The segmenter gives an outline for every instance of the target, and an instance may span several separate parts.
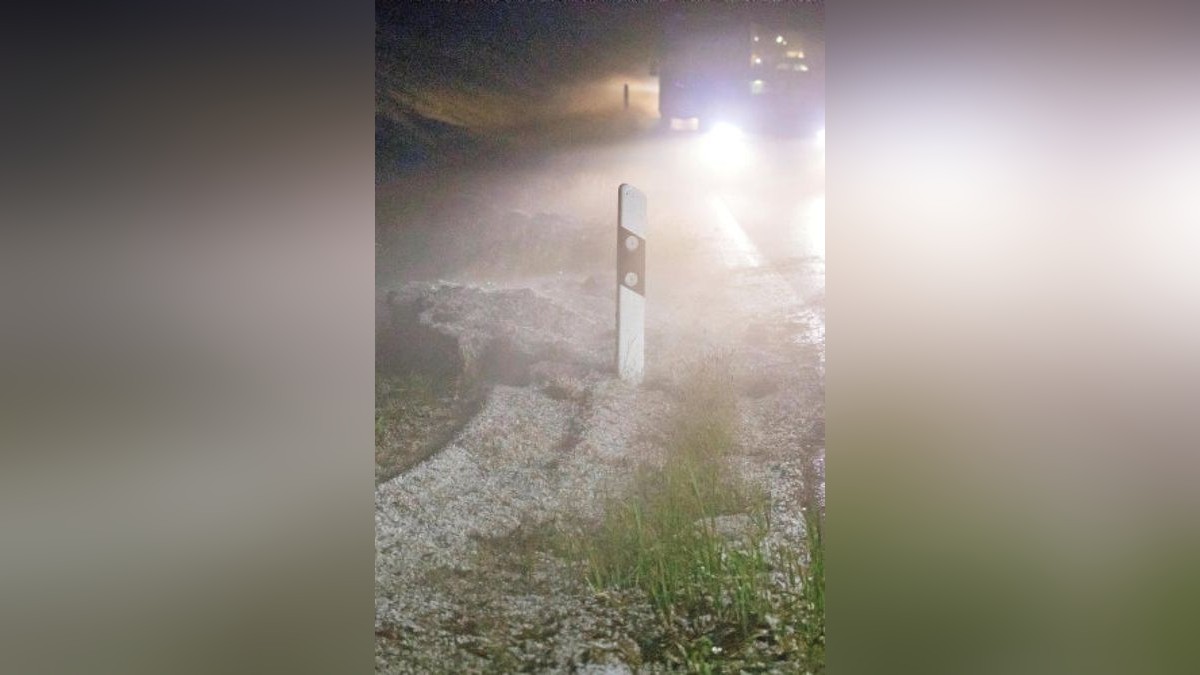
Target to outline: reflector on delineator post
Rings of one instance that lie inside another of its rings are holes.
[[[631,185],[623,183],[619,188],[618,204],[617,251],[617,323],[616,368],[620,379],[637,384],[641,382],[644,373],[645,277],[645,242],[647,227],[645,194]]]

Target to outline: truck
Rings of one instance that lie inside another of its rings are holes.
[[[657,72],[659,79],[659,112],[664,123],[674,128],[706,128],[722,121],[744,129],[768,132],[811,132],[822,126],[824,106],[824,49],[821,37],[792,27],[721,17],[703,17],[675,15],[665,23]]]

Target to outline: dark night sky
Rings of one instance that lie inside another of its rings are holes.
[[[765,18],[797,25],[823,23],[823,4],[808,2],[523,2],[401,2],[378,0],[376,6],[377,40],[377,65],[395,77],[440,80],[460,78],[475,85],[534,93],[541,88],[618,70],[643,70],[653,58],[663,18],[671,12],[701,13],[735,18],[749,14],[761,20]]]
[[[482,3],[442,2],[402,3],[377,3],[377,60],[380,66],[407,78],[443,80],[461,78],[471,84],[534,94],[537,89],[649,59],[657,24],[654,6],[620,6],[590,3]]]

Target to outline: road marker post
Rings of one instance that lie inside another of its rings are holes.
[[[617,322],[616,368],[620,379],[638,385],[643,379],[645,363],[644,349],[645,317],[645,254],[647,223],[647,204],[645,194],[630,184],[620,184],[618,194],[617,261]]]

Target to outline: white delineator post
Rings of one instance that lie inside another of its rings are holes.
[[[644,374],[645,290],[645,252],[647,224],[647,212],[646,197],[641,191],[629,184],[622,184],[619,188],[618,204],[617,251],[617,325],[616,368],[621,379],[636,384],[641,382]]]

